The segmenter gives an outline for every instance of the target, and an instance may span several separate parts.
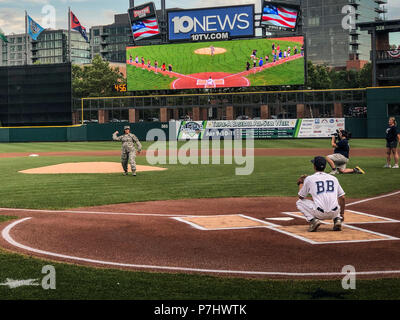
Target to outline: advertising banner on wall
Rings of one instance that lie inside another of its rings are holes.
[[[329,137],[338,130],[345,129],[345,119],[329,118],[331,119],[280,119],[258,120],[251,120],[213,121],[183,121],[177,123],[177,140],[199,140],[215,138],[243,138],[250,137],[256,139],[293,138],[324,138]]]
[[[201,41],[224,40],[242,37],[254,37],[255,33],[254,20],[255,15],[254,10],[254,4],[237,6],[195,9],[189,10],[168,10],[168,33],[170,41]]]

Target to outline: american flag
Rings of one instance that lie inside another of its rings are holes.
[[[395,50],[388,51],[388,54],[393,58],[400,58],[400,48],[399,50],[393,49]]]
[[[265,24],[281,27],[288,28],[292,28],[292,29],[296,28],[296,24],[298,13],[298,11],[284,7],[269,5],[267,5],[263,10],[262,20],[262,24],[267,25]]]
[[[143,19],[145,20],[138,21],[133,23],[132,28],[134,39],[135,40],[139,40],[145,38],[154,36],[160,33],[157,21],[156,19]]]

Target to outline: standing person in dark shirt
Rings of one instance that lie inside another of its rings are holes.
[[[397,123],[395,118],[391,117],[389,120],[389,126],[386,131],[387,151],[387,163],[384,168],[391,168],[391,157],[392,153],[394,158],[395,164],[392,168],[397,169],[399,168],[399,156],[397,147],[400,140],[400,132],[397,127]]]
[[[335,174],[339,173],[346,174],[353,174],[351,173],[360,174],[365,174],[365,171],[358,166],[353,169],[346,169],[348,161],[349,163],[349,158],[350,148],[348,140],[349,136],[348,132],[344,130],[340,130],[338,133],[338,141],[336,141],[336,136],[333,134],[331,143],[334,150],[334,154],[327,156],[326,159],[333,171],[329,174]]]

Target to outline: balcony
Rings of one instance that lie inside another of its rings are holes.
[[[400,73],[398,68],[394,69],[393,68],[389,68],[387,69],[377,70],[377,76],[378,80],[400,80]]]
[[[375,8],[375,12],[380,13],[378,14],[383,14],[388,12],[386,8],[382,7],[380,8]]]
[[[376,55],[377,63],[400,63],[400,49],[392,49],[390,50],[386,50],[376,51]],[[371,58],[372,56],[372,51],[371,53]]]
[[[356,29],[351,29],[349,34],[352,36],[358,36],[362,33]]]
[[[360,4],[355,0],[349,0],[349,4],[353,6],[357,9],[358,9],[358,7]]]

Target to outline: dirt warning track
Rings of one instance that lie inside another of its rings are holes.
[[[163,201],[104,206],[61,211],[0,209],[0,214],[18,216],[17,220],[1,224],[0,246],[6,249],[48,259],[92,266],[154,271],[196,273],[246,277],[293,278],[331,278],[342,277],[341,271],[344,265],[354,265],[360,277],[378,278],[400,276],[400,217],[397,209],[391,204],[400,201],[400,191],[388,196],[354,202],[347,209],[352,211],[341,242],[340,233],[331,231],[331,225],[324,225],[321,232],[309,236],[305,231],[308,225],[302,217],[296,217],[295,198],[252,198],[196,199],[172,201]],[[322,242],[314,237],[323,237]],[[333,237],[336,241],[326,241]]]
[[[317,155],[327,155],[332,153],[332,149],[324,148],[289,148],[285,149],[273,148],[258,148],[254,149],[254,156],[289,156],[287,157],[309,156],[313,157]],[[80,156],[84,157],[103,156],[111,156],[120,157],[122,151],[118,150],[104,150],[100,151],[80,151],[58,152],[39,152],[38,155],[45,157],[73,157]],[[382,148],[378,148],[374,149],[370,148],[353,148],[351,151],[351,157],[385,157],[386,153],[386,149]],[[31,155],[31,153],[25,152],[23,153],[0,153],[0,158],[4,158],[27,157]],[[146,156],[146,151],[144,151],[137,157]],[[223,155],[224,151],[220,149],[220,154]],[[214,151],[210,150],[210,156]],[[245,152],[244,148],[243,152]]]

